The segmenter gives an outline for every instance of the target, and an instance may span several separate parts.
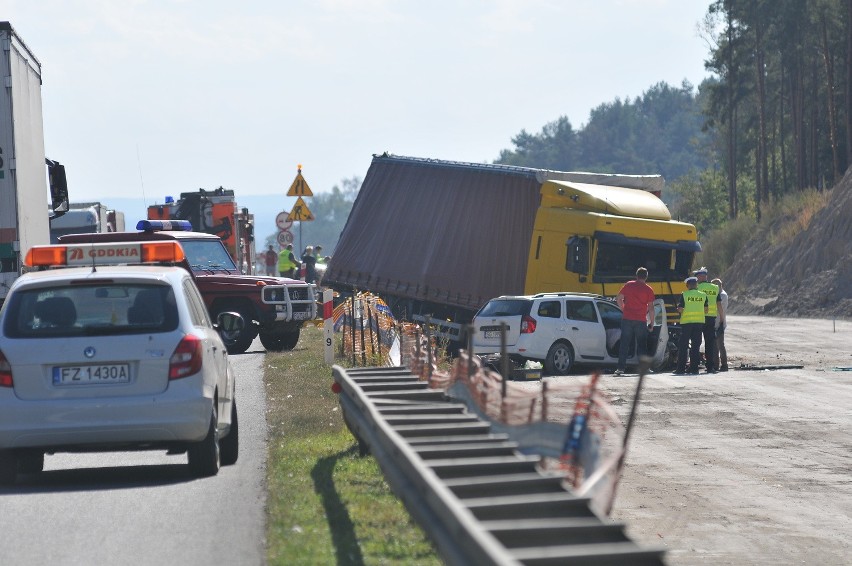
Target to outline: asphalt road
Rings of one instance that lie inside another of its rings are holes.
[[[638,542],[668,548],[667,562],[671,565],[721,564],[750,565],[818,564],[835,566],[852,562],[852,372],[834,369],[852,367],[852,322],[842,321],[731,316],[727,340],[730,367],[803,365],[801,369],[736,370],[712,375],[687,376],[651,375],[646,378],[637,421],[612,518],[627,522],[629,535]],[[628,413],[638,378],[605,376],[604,382],[620,414]]]
[[[265,354],[257,341],[249,353],[230,357],[237,376],[237,396],[240,419],[240,458],[234,466],[223,467],[215,478],[195,479],[188,474],[185,455],[168,456],[160,452],[132,452],[97,454],[60,454],[46,457],[44,473],[19,479],[15,486],[0,488],[0,562],[3,566],[64,565],[210,565],[260,565],[265,563],[265,483],[266,449],[265,397],[262,373]]]

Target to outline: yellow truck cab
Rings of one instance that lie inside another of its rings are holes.
[[[638,264],[649,269],[648,283],[658,297],[664,298],[670,322],[675,322],[674,297],[686,289],[683,281],[689,274],[694,254],[701,250],[694,225],[673,220],[665,204],[652,192],[639,189],[551,180],[541,185],[541,204],[536,215],[530,247],[525,286],[525,293],[570,291],[615,296],[627,279],[632,278]]]

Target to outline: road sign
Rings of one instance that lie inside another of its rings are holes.
[[[285,230],[278,233],[277,237],[277,241],[279,245],[283,247],[289,244],[292,244],[294,240],[293,234],[287,230]]]
[[[292,220],[288,220],[288,213],[285,211],[281,211],[276,217],[276,225],[280,230],[285,231],[289,229],[293,224]]]
[[[313,215],[302,198],[300,196],[287,218],[286,220],[303,222],[308,221],[312,221],[315,219]]]
[[[313,193],[302,175],[300,168],[296,176],[287,193],[287,196],[308,197],[313,196]]]

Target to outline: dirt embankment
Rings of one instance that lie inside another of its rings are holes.
[[[734,314],[754,314],[775,316],[852,319],[852,167],[831,191],[826,206],[817,212],[805,227],[791,228],[798,219],[780,218],[772,225],[756,231],[736,260],[722,277],[730,299],[729,311]],[[778,237],[784,231],[793,236]]]

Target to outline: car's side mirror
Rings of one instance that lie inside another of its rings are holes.
[[[577,236],[572,236],[566,243],[568,250],[566,258],[566,270],[572,272],[584,275],[588,272],[589,264],[589,239]]]
[[[48,168],[48,179],[51,198],[51,207],[54,217],[58,217],[69,211],[69,199],[65,169],[63,165],[56,161],[45,159],[46,164]]]

